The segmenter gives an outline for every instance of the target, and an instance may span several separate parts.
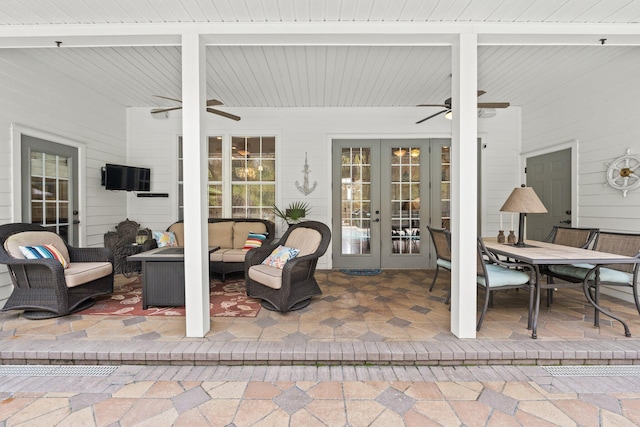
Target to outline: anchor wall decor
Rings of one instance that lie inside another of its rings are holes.
[[[314,191],[317,185],[317,181],[314,181],[313,185],[309,188],[309,175],[310,171],[307,159],[307,152],[305,152],[305,161],[304,168],[302,171],[304,175],[303,185],[301,186],[298,181],[294,182],[298,190],[305,195],[309,195],[310,193]]]

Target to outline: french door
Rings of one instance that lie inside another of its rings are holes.
[[[79,238],[78,229],[78,190],[77,186],[78,172],[78,152],[77,148],[48,141],[22,134],[21,138],[22,202],[22,217],[23,222],[39,224],[58,234],[70,244],[77,247]]]
[[[449,208],[449,139],[358,139],[358,140],[333,140],[333,249],[333,266],[337,268],[432,268],[431,246],[426,225],[433,224],[437,227],[448,226]]]

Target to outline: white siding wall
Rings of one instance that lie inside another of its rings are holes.
[[[606,180],[607,163],[624,154],[629,147],[634,155],[640,155],[640,87],[638,80],[636,58],[630,55],[609,63],[602,64],[574,77],[570,83],[557,88],[554,93],[524,108],[522,112],[522,139],[527,151],[542,149],[571,140],[578,140],[578,182],[579,186],[578,203],[578,227],[597,227],[604,230],[617,231],[640,232],[640,190],[629,192],[625,198],[620,191],[604,185]]]
[[[442,118],[416,125],[416,110],[412,108],[313,108],[281,109],[244,108],[228,110],[243,117],[241,121],[235,122],[212,115],[208,116],[207,135],[223,135],[226,139],[233,135],[277,135],[278,206],[297,200],[307,200],[312,208],[311,218],[331,224],[331,149],[330,142],[332,138],[403,138],[450,137],[450,122]],[[177,198],[176,142],[181,130],[181,113],[170,113],[167,120],[152,118],[148,108],[131,108],[129,112],[129,165],[151,167],[151,191],[169,193],[170,198],[137,198],[130,194],[129,217],[147,227],[158,230],[164,229],[177,219]],[[486,145],[484,163],[483,193],[487,196],[483,207],[487,213],[485,235],[496,236],[498,227],[498,210],[518,181],[519,127],[519,108],[500,110],[495,118],[478,120],[480,136]],[[317,189],[306,197],[296,189],[295,182],[302,182],[305,151],[308,156],[311,183],[318,181]],[[330,254],[320,261],[319,268],[330,268]]]
[[[126,211],[126,199],[122,194],[108,193],[100,185],[100,168],[106,162],[126,162],[126,121],[125,111],[109,101],[96,95],[91,89],[77,84],[64,75],[60,75],[40,66],[34,67],[30,60],[26,60],[21,50],[3,49],[0,55],[0,174],[0,224],[22,220],[13,216],[14,209],[12,189],[19,192],[21,183],[12,181],[13,170],[12,159],[13,152],[11,127],[15,125],[79,143],[85,147],[84,168],[80,172],[86,196],[86,212],[81,212],[84,241],[87,246],[103,246],[103,234],[124,218]],[[11,292],[11,283],[5,268],[0,267],[0,307]]]
[[[640,190],[629,192],[623,197],[622,192],[605,185],[607,164],[625,153],[628,148],[634,155],[640,155],[640,93],[635,55],[630,55],[611,62],[603,63],[578,75],[568,84],[554,89],[552,97],[528,105],[522,112],[522,141],[526,151],[543,150],[571,140],[578,140],[578,186],[577,213],[578,223],[573,226],[601,228],[601,230],[640,233]],[[613,288],[602,291],[629,301],[633,301],[630,288]]]

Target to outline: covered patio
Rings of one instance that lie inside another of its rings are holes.
[[[256,318],[213,317],[210,330],[204,338],[185,337],[185,317],[161,317],[73,315],[55,319],[32,321],[22,318],[19,311],[0,312],[0,363],[75,364],[174,364],[178,365],[329,364],[356,365],[368,364],[437,365],[524,364],[633,364],[640,359],[640,318],[633,304],[605,296],[605,306],[629,320],[632,336],[625,339],[621,325],[602,318],[600,328],[593,327],[593,310],[579,289],[563,289],[556,293],[552,307],[542,306],[537,340],[533,340],[526,328],[528,292],[509,291],[498,293],[475,340],[459,340],[450,331],[450,312],[444,302],[449,276],[442,273],[431,294],[428,290],[434,270],[388,270],[376,276],[352,276],[337,271],[323,270],[316,273],[324,295],[315,298],[308,308],[284,314],[262,309]],[[118,283],[135,280],[118,276]]]

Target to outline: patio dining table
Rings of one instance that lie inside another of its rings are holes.
[[[591,264],[595,266],[614,264],[635,264],[639,262],[638,258],[580,248],[571,247],[552,243],[528,240],[526,246],[520,247],[507,243],[498,243],[496,238],[482,238],[487,248],[496,254],[517,260],[532,265],[536,274],[535,281],[536,293],[534,307],[534,313],[532,327],[532,338],[537,338],[537,325],[540,303],[541,286],[540,279],[540,267],[544,265],[559,264]],[[625,336],[631,336],[627,323],[623,319],[604,309],[593,299],[589,290],[589,279],[584,279],[583,284],[583,290],[588,301],[597,311],[621,323],[625,331]]]

